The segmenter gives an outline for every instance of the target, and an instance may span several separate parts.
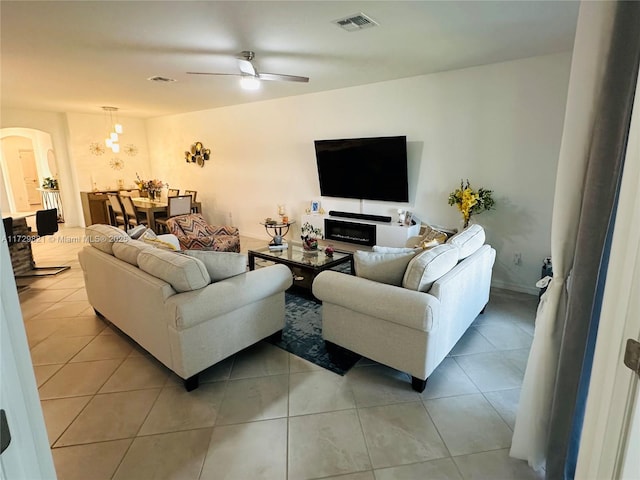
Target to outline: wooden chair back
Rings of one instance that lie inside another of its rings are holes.
[[[179,195],[179,189],[168,189],[168,197],[175,197]]]
[[[138,212],[134,203],[131,196],[121,196],[120,198],[127,218],[127,222],[129,226],[133,227],[139,225],[140,223],[138,220]]]
[[[174,196],[168,198],[168,203],[167,216],[170,217],[187,214],[191,213],[191,207],[192,197],[189,195],[182,195],[180,196]]]

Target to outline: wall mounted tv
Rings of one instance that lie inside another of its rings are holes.
[[[402,202],[408,202],[408,182],[406,136],[321,140],[315,140],[315,148],[321,196]]]

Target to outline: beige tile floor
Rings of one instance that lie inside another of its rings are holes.
[[[508,456],[522,378],[532,337],[537,297],[494,289],[485,314],[480,316],[429,380],[423,395],[411,390],[408,376],[364,358],[342,378],[262,341],[205,371],[199,389],[187,394],[178,378],[109,324],[96,317],[86,298],[76,252],[82,247],[82,229],[66,229],[34,247],[37,264],[71,264],[71,270],[54,277],[17,281],[31,287],[19,295],[55,466],[60,480],[81,479],[292,479],[390,480],[395,479],[535,479],[543,476]],[[244,248],[265,242],[243,239]]]

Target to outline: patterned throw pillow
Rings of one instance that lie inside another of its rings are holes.
[[[190,237],[205,236],[210,236],[209,227],[200,214],[191,214],[189,215],[179,216],[174,218],[175,223],[182,229],[185,235]]]

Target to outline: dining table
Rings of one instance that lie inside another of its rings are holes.
[[[166,217],[168,213],[168,202],[161,200],[153,200],[146,197],[132,197],[133,202],[137,210],[145,213],[148,228],[152,229],[154,232],[159,233],[156,228],[155,217]],[[192,211],[195,213],[201,213],[201,202],[192,202]]]

